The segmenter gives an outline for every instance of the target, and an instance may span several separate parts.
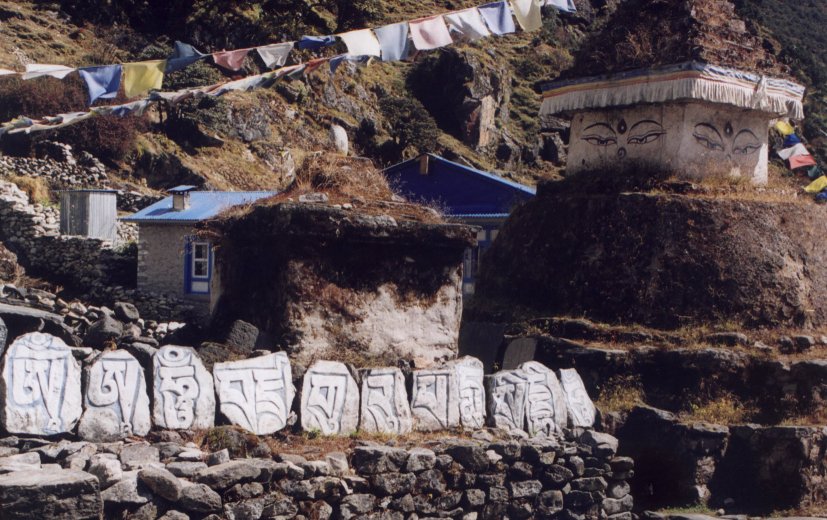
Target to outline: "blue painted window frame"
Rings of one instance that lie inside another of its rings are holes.
[[[212,246],[209,241],[199,239],[194,236],[187,236],[185,240],[184,277],[184,292],[187,294],[206,295],[210,294],[209,286],[211,282],[213,271],[213,255]],[[192,272],[193,260],[193,252],[195,244],[206,244],[208,253],[208,273],[206,277],[195,277]],[[206,282],[208,287],[206,291],[196,291],[192,289],[192,281],[201,281]]]

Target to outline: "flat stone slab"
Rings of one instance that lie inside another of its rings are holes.
[[[9,433],[17,433],[47,436],[71,431],[80,417],[82,409],[80,369],[69,347],[59,338],[44,333],[29,333],[18,338],[11,344],[4,357],[0,382],[0,422]]]
[[[483,363],[477,358],[466,356],[453,361],[451,365],[456,373],[459,395],[459,409],[461,426],[471,429],[479,429],[483,427],[485,422],[485,392],[483,384],[484,376],[484,370]]]
[[[157,427],[168,429],[204,429],[213,427],[216,407],[213,377],[206,369],[193,348],[180,346],[169,345],[160,348],[153,356],[153,420]]]
[[[0,476],[0,516],[3,520],[28,519],[34,518],[41,519],[89,520],[102,518],[102,504],[97,478],[88,473],[68,470],[54,470],[50,471],[22,471]]]
[[[486,390],[488,415],[487,420],[491,426],[508,430],[523,430],[525,422],[526,403],[529,384],[528,377],[524,371],[518,370],[504,370],[492,375],[485,376],[484,382]]]
[[[84,402],[85,410],[78,426],[78,434],[82,439],[95,442],[109,442],[134,435],[145,436],[151,428],[148,399],[144,371],[140,363],[125,350],[103,352],[85,371],[86,393]]]
[[[398,368],[372,368],[359,371],[362,377],[361,407],[360,430],[372,433],[385,433],[396,434],[409,433],[412,429],[412,419],[403,374]]]
[[[302,428],[306,431],[319,431],[325,435],[346,435],[356,431],[358,426],[360,401],[359,389],[355,380],[348,369],[343,363],[327,361],[316,361],[306,372],[303,379],[300,414]]]
[[[460,426],[460,402],[456,371],[451,366],[437,369],[415,370],[412,376],[413,380],[411,404],[411,411],[416,429],[423,431],[432,431],[449,429]]]
[[[227,420],[258,435],[271,434],[286,427],[295,394],[289,360],[284,352],[276,353],[241,361],[218,363],[214,365],[213,374],[219,402],[219,409]]]
[[[565,394],[554,372],[539,362],[531,361],[520,364],[519,368],[526,374],[529,384],[526,396],[526,431],[533,436],[542,434],[548,436],[556,432],[561,432],[567,425],[567,411]]]
[[[572,427],[590,428],[594,426],[596,415],[596,409],[585,388],[584,383],[575,369],[560,369],[560,381],[565,394],[569,420]]]

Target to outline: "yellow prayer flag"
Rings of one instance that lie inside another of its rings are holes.
[[[140,96],[154,89],[160,89],[162,85],[167,60],[154,60],[123,64],[124,83],[125,95],[129,98]]]
[[[827,186],[827,176],[821,176],[805,188],[806,193],[812,193],[817,194],[824,190]]]
[[[793,127],[789,123],[785,121],[779,121],[775,124],[775,128],[782,136],[786,136],[794,133],[795,131]]]

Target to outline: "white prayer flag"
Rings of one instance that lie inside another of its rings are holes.
[[[355,56],[375,56],[379,57],[381,54],[381,49],[379,41],[371,29],[364,29],[362,30],[352,31],[338,35],[344,42],[348,49],[348,54]]]
[[[781,150],[776,153],[784,160],[788,160],[792,157],[803,155],[810,155],[809,151],[806,148],[803,144],[799,143],[792,147]]]
[[[294,42],[290,42],[286,43],[282,43],[264,46],[255,48],[267,67],[271,69],[282,66],[286,63],[287,58],[294,46]]]
[[[28,80],[43,76],[50,76],[61,80],[76,69],[62,65],[42,64],[26,64],[26,70],[21,79]]]
[[[512,8],[514,15],[523,31],[529,32],[538,30],[542,27],[541,6],[538,0],[511,0]]]
[[[492,35],[479,12],[476,8],[471,8],[460,11],[444,15],[445,21],[448,25],[450,32],[454,33],[461,39],[473,41]]]
[[[434,49],[452,44],[453,42],[442,14],[431,17],[409,22],[410,34],[416,49],[421,50],[429,50]]]

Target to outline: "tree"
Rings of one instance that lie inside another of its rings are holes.
[[[417,152],[429,152],[436,148],[440,131],[434,119],[420,102],[414,98],[389,96],[384,98],[380,101],[380,109],[384,116],[389,133],[400,155],[404,153],[407,148],[413,148]]]

